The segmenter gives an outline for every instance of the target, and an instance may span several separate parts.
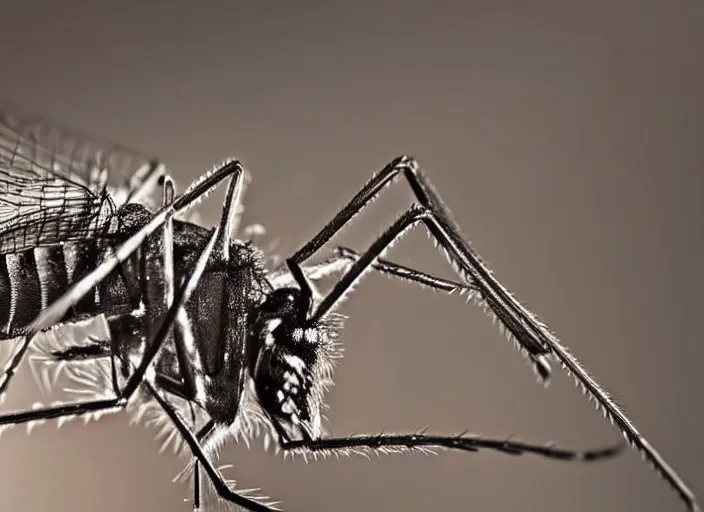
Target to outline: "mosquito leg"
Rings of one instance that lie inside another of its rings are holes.
[[[417,449],[453,449],[472,452],[483,450],[490,450],[512,455],[532,454],[552,459],[568,461],[581,461],[590,462],[615,456],[621,451],[623,443],[595,450],[577,451],[559,448],[551,444],[541,445],[527,443],[511,439],[493,439],[474,435],[462,434],[455,436],[426,435],[425,433],[414,433],[397,435],[384,434],[372,435],[358,435],[345,437],[292,440],[280,439],[280,446],[284,451],[341,452],[349,452],[358,449],[381,450],[401,452]]]
[[[159,317],[173,304],[175,291],[174,261],[173,254],[173,219],[169,218],[165,221],[161,240],[155,234],[145,243],[154,245],[154,250],[143,251],[148,255],[158,255],[161,249],[162,258],[155,257],[151,264],[144,265],[154,268],[146,268],[141,282],[145,284],[145,301],[147,311],[153,312],[153,317]],[[174,324],[174,328],[171,338],[174,342],[180,373],[183,379],[185,393],[189,400],[194,400],[199,390],[203,389],[202,377],[203,373],[198,352],[195,349],[186,312],[182,307],[178,312]],[[168,207],[174,200],[174,183],[167,175],[161,182],[163,189],[163,206]],[[146,279],[150,274],[163,274],[163,281]],[[150,318],[145,317],[145,329],[149,332],[150,325],[153,325]]]
[[[379,272],[407,281],[450,293],[456,292],[465,293],[476,291],[472,285],[437,277],[427,273],[386,260],[380,258],[372,267]],[[353,249],[339,246],[335,249],[334,256],[320,263],[302,266],[303,272],[308,280],[315,282],[337,274],[341,274],[349,270],[352,265],[361,255]],[[296,284],[296,281],[286,267],[273,270],[267,277],[273,288],[277,288]]]
[[[237,208],[233,213],[232,218],[229,222],[229,228],[230,237],[235,237],[239,235],[242,217],[244,210],[242,199],[251,180],[251,174],[244,168],[242,179],[240,184],[240,188],[237,192],[237,197],[233,199],[237,201]]]
[[[381,192],[388,185],[403,175],[410,181],[410,177],[417,171],[417,165],[414,160],[407,157],[400,157],[389,164],[373,177],[315,236],[286,261],[288,268],[300,287],[305,297],[312,299],[314,292],[312,285],[303,272],[301,266],[325,245],[366,206],[370,204]],[[539,375],[546,381],[551,371],[545,358],[550,352],[547,346],[534,336],[520,334],[520,336],[515,336],[516,341],[524,354],[530,359]],[[419,191],[416,185],[410,185],[417,195]],[[467,282],[473,285],[478,284],[471,281]]]
[[[382,233],[366,252],[359,256],[349,270],[323,299],[310,317],[311,323],[316,323],[331,311],[335,309],[349,291],[373,265],[381,255],[385,251],[406,233],[411,228],[419,223],[426,223],[433,215],[425,208],[418,205],[413,205],[403,214],[386,230]],[[520,447],[525,451],[555,458],[580,458],[579,452],[552,449],[530,445],[508,443],[506,450],[515,451]],[[402,445],[416,438],[419,440],[417,446],[448,443],[451,438],[415,436],[392,436],[388,438],[389,443]],[[595,454],[604,453],[611,456],[617,452],[616,447],[589,452],[584,452],[586,457],[596,458]],[[460,442],[455,438],[456,445],[446,447],[462,448],[466,445],[472,447],[468,440]],[[481,447],[497,449],[497,441],[485,442]],[[365,436],[351,439],[360,439],[368,443],[380,436]],[[317,443],[318,440],[303,440],[296,443]],[[338,441],[342,443],[340,449],[346,447],[344,439]],[[334,446],[334,444],[324,444],[320,446]],[[290,446],[283,442],[283,446]]]
[[[218,258],[228,251],[222,247],[229,247],[229,233],[227,229],[230,225],[229,218],[233,215],[237,208],[243,173],[242,167],[237,164],[237,169],[229,184],[224,209],[223,218],[219,227],[215,230],[208,243],[196,262],[193,270],[186,281],[180,288],[176,294],[173,303],[163,317],[154,339],[146,348],[139,366],[131,376],[123,389],[123,396],[129,397],[139,386],[143,382],[144,378],[159,350],[166,339],[180,311],[189,300],[196,288],[205,269],[212,257]]]
[[[114,352],[115,344],[111,342],[110,366],[112,386],[113,394],[114,392],[116,396],[120,394],[119,382],[119,378],[117,364],[117,354]]]
[[[205,386],[203,365],[192,334],[191,325],[184,308],[180,308],[176,321],[175,342],[180,371],[196,402],[202,405],[205,395]],[[238,174],[232,179],[228,187],[220,223],[216,231],[216,239],[212,254],[212,260],[216,262],[225,263],[230,260],[230,244],[235,232],[238,228],[242,211],[242,198],[250,175],[240,166]],[[220,343],[224,344],[226,340],[222,339]],[[169,255],[170,260],[174,258]]]
[[[26,411],[6,413],[0,414],[0,426],[5,425],[14,425],[34,421],[54,419],[67,416],[74,416],[105,411],[116,412],[124,408],[129,400],[130,396],[116,396],[115,398],[75,403],[70,403]],[[175,390],[170,389],[168,390],[180,396],[180,393]],[[168,385],[164,386],[168,389]]]
[[[470,296],[480,290],[471,284],[463,283],[438,277],[421,271],[380,258],[372,266],[375,270],[398,279],[414,283],[419,285],[451,294],[457,292],[461,294],[466,294]],[[338,246],[335,250],[336,255],[351,262],[357,261],[362,255],[353,249],[346,247]]]
[[[476,290],[475,297],[476,301],[487,306],[511,339],[515,340],[532,362],[540,377],[546,382],[551,372],[545,358],[552,355],[557,358],[590,398],[594,399],[606,417],[616,424],[626,439],[645,458],[679,495],[691,512],[700,510],[693,493],[682,479],[639,432],[614,401],[537,317],[519,303],[496,279],[459,231],[448,210],[413,158],[400,157],[383,169],[314,237],[287,261],[289,269],[304,293],[311,297],[313,293],[310,283],[304,274],[301,265],[324,245],[389,183],[400,174],[405,177],[419,204],[412,207],[371,245],[368,251],[361,255],[347,273],[321,302],[308,320],[315,322],[334,309],[361,277],[377,260],[388,246],[414,224],[422,222],[435,240],[440,245],[460,277]]]
[[[196,460],[194,464],[193,473],[193,482],[194,490],[193,503],[193,507],[194,511],[199,511],[201,507],[201,486],[200,471],[199,462]]]
[[[230,489],[224,478],[207,457],[203,451],[197,437],[185,422],[181,416],[165,398],[148,381],[144,383],[149,389],[151,393],[169,417],[178,430],[203,469],[208,475],[221,498],[253,512],[272,512],[278,510],[265,504],[242,495]]]
[[[442,278],[380,258],[371,266],[376,270],[391,277],[450,294],[457,293],[470,297],[479,290],[473,285]],[[339,246],[335,248],[333,257],[318,264],[303,266],[303,271],[308,279],[313,282],[348,271],[352,264],[361,257],[360,253],[351,248]],[[277,288],[296,284],[295,278],[285,268],[275,270],[267,277],[273,288]]]
[[[174,297],[173,240],[173,225],[172,218],[164,219],[162,228],[146,238],[141,247],[138,260],[139,276],[140,301],[145,314],[141,316],[138,331],[146,334],[142,337],[147,340],[158,340],[159,324],[154,319],[161,318],[173,303]],[[163,206],[167,207],[173,203],[173,182],[166,176],[162,183]],[[165,345],[174,339],[173,331],[169,331],[163,343]],[[155,279],[151,276],[161,276]]]
[[[200,465],[197,459],[193,458],[193,465],[194,505],[194,511],[200,511],[202,497],[201,484],[202,479],[201,478]],[[211,420],[201,427],[201,429],[196,433],[196,439],[201,447],[205,441],[215,430],[215,423]],[[195,416],[193,416],[193,421],[195,426]],[[191,408],[192,414],[193,412],[193,408]],[[207,454],[207,449],[205,451]]]
[[[196,459],[194,463],[193,472],[193,485],[194,489],[193,493],[193,507],[194,511],[199,511],[201,506],[200,472],[198,460]],[[196,435],[197,441],[201,442],[203,437],[213,428],[213,424],[209,422],[206,426],[206,431],[201,431]],[[189,402],[189,407],[191,414],[191,421],[194,429],[196,425],[197,419],[192,402]]]
[[[14,425],[33,421],[55,419],[66,416],[72,416],[105,411],[117,412],[125,407],[127,400],[118,397],[114,398],[87,402],[66,404],[27,411],[5,413],[0,415],[0,425]]]
[[[31,341],[28,336],[23,336],[20,347],[14,352],[12,357],[4,367],[0,383],[0,401],[3,400],[8,387],[15,373],[17,368],[23,359]]]
[[[448,210],[430,183],[413,160],[407,160],[408,170],[406,176],[418,200],[431,213],[424,221],[426,227],[444,250],[449,259],[457,265],[458,274],[479,287],[479,295],[509,332],[517,339],[525,338],[538,339],[574,378],[589,398],[594,399],[600,409],[611,422],[615,423],[625,438],[655,469],[678,494],[692,512],[700,510],[695,497],[684,481],[649,442],[641,435],[619,406],[551,332],[529,311],[516,300],[495,278],[461,235]]]

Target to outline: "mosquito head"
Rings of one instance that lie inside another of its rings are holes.
[[[253,352],[250,356],[250,370],[260,404],[271,416],[294,427],[302,428],[315,436],[320,432],[322,400],[324,391],[331,383],[333,360],[341,354],[335,341],[340,325],[340,317],[334,317],[314,323],[302,319],[301,311],[308,312],[309,303],[297,288],[280,288],[271,292],[258,310],[254,325]]]

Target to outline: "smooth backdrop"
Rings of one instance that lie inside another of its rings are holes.
[[[418,157],[461,225],[502,282],[546,321],[629,413],[640,430],[704,498],[702,272],[704,164],[704,7],[698,1],[662,0],[399,2],[234,2],[117,2],[5,0],[0,7],[0,95],[24,106],[163,158],[181,186],[230,155],[240,157],[254,175],[246,197],[247,221],[262,223],[270,232],[260,243],[279,238],[279,252],[286,256],[317,231],[372,174],[399,153]],[[342,310],[349,318],[342,340],[347,350],[329,398],[331,427],[335,434],[411,430],[427,425],[434,432],[470,431],[580,448],[609,444],[620,438],[559,370],[547,392],[539,386],[523,360],[473,305],[371,275]],[[584,465],[489,453],[398,456],[303,462],[284,461],[255,444],[228,447],[222,458],[243,487],[260,487],[291,511],[435,510],[564,512],[682,510],[674,493],[631,451],[611,462]],[[169,454],[158,456],[153,430],[131,426],[123,414],[88,425],[40,426],[28,438],[23,427],[4,432],[0,440],[0,509],[31,511],[187,511],[188,489],[170,482],[184,463]],[[411,199],[401,184],[340,239],[362,249]],[[423,233],[409,235],[390,255],[398,261],[451,276]],[[6,405],[17,408],[36,395],[30,375],[22,374]],[[216,222],[222,190],[200,208],[208,223]]]

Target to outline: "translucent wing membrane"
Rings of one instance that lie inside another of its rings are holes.
[[[83,183],[90,183],[97,172],[108,171],[105,175],[105,185],[113,187],[127,186],[144,179],[149,172],[153,159],[137,151],[105,140],[74,128],[61,125],[52,120],[24,112],[10,103],[0,100],[0,163],[20,170],[27,170],[37,175],[60,175],[68,179],[75,179]]]
[[[104,192],[99,195],[94,194],[87,187],[49,175],[43,178],[35,177],[10,169],[0,167],[0,254],[13,253],[44,245],[55,245],[60,242],[106,235],[116,224],[114,215],[115,207],[109,196]]]
[[[0,101],[0,254],[16,252],[43,245],[54,245],[58,242],[103,236],[115,229],[114,214],[116,209],[108,193],[110,189],[136,190],[152,173],[157,166],[152,160],[137,152],[35,115],[26,113],[8,103]]]

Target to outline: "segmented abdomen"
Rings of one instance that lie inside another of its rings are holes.
[[[106,244],[99,244],[94,240],[85,240],[78,242],[65,242],[60,245],[48,247],[39,247],[21,252],[0,255],[0,339],[12,338],[23,334],[25,328],[41,311],[67,291],[70,286],[95,267],[107,249]],[[98,285],[93,292],[86,294],[70,311],[64,319],[64,323],[113,311],[131,310],[135,289],[124,276],[123,269],[119,268]]]

